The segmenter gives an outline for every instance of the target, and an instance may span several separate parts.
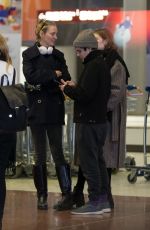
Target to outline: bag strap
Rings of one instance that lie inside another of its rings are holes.
[[[8,86],[10,85],[9,80],[7,74],[3,74],[1,78],[1,84],[0,85],[3,86],[4,86],[4,81],[6,78],[7,82],[7,86]],[[14,68],[13,74],[12,85],[15,85],[16,73],[16,71],[14,67],[13,70]]]
[[[9,86],[9,82],[8,77],[6,74],[3,74],[1,77],[1,86],[5,85],[4,84],[4,80],[6,77],[7,82],[7,86]]]
[[[16,75],[16,71],[14,67],[13,77],[12,81],[12,85],[16,84],[15,83]]]

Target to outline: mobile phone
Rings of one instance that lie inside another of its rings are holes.
[[[60,85],[63,84],[61,82],[56,79],[54,79],[54,82]]]

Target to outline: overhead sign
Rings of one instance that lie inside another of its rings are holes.
[[[38,16],[39,19],[43,19],[53,21],[87,21],[97,21],[105,19],[103,18],[107,16],[108,16],[109,13],[108,10],[81,10],[77,9],[74,11],[50,11],[40,12]]]

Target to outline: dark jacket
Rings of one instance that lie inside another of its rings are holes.
[[[83,65],[84,63],[84,68],[83,72],[82,72],[76,87],[74,87],[66,86],[64,90],[65,94],[67,95],[75,101],[74,108],[74,122],[77,123],[105,123],[107,119],[107,103],[110,93],[110,87],[111,79],[110,72],[104,60],[101,56],[101,52],[97,51],[99,50],[95,50],[91,52],[90,52],[88,56],[85,58]]]
[[[62,79],[67,80],[71,79],[66,62],[64,58],[64,54],[58,50],[54,48],[52,54],[48,55],[41,55],[38,49],[36,44],[23,52],[23,72],[27,82],[33,86],[37,86],[38,84],[37,90],[27,90],[28,97],[29,103],[29,110],[28,117],[29,125],[32,124],[64,124],[64,97],[58,85],[58,78],[56,77],[55,70],[60,70],[62,73]]]

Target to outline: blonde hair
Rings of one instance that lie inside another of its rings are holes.
[[[96,34],[100,36],[103,40],[107,41],[107,43],[105,47],[105,49],[109,49],[109,48],[117,50],[117,46],[115,44],[113,40],[113,34],[106,28],[102,28],[100,29],[96,29],[94,32],[94,34]]]
[[[50,21],[43,19],[39,19],[41,20],[38,20],[35,31],[36,38],[37,42],[39,42],[41,38],[40,33],[42,30],[45,34],[46,32],[47,31],[49,26],[56,26],[56,23],[54,21]]]
[[[0,59],[7,62],[8,66],[11,64],[12,64],[12,60],[9,54],[9,49],[5,38],[0,34]]]

